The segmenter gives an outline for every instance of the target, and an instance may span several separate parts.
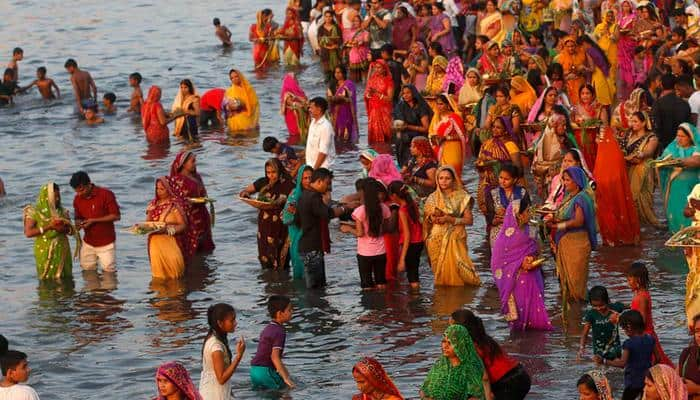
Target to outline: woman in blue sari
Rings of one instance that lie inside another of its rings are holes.
[[[294,223],[296,208],[296,204],[301,196],[304,189],[308,187],[313,169],[307,165],[302,165],[298,170],[295,189],[289,195],[282,213],[282,222],[287,225],[289,242],[289,257],[292,267],[293,275],[293,279],[303,279],[304,270],[303,261],[299,254],[299,243],[301,236],[301,230],[299,226]]]
[[[669,230],[674,233],[691,224],[692,220],[683,216],[683,211],[687,203],[687,197],[691,192],[696,184],[700,182],[700,135],[694,125],[687,123],[681,123],[678,128],[676,138],[672,143],[667,146],[660,159],[670,157],[681,161],[681,166],[665,166],[659,168],[659,174]]]

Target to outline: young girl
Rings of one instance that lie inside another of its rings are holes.
[[[652,315],[652,302],[650,294],[648,290],[650,281],[648,271],[645,265],[640,262],[634,262],[627,271],[627,279],[630,287],[634,294],[630,308],[639,312],[643,317],[645,326],[644,333],[651,335],[655,340],[655,345],[660,357],[659,359],[655,359],[657,363],[662,363],[675,368],[672,362],[664,352],[661,346],[655,331]]]
[[[204,341],[202,353],[202,369],[199,390],[203,398],[209,400],[232,400],[231,389],[231,378],[241,360],[245,350],[245,343],[242,336],[236,344],[236,358],[232,360],[232,354],[228,344],[227,334],[234,332],[237,325],[235,310],[230,304],[220,303],[208,307],[207,316],[209,331]]]
[[[422,229],[418,208],[409,191],[408,187],[402,182],[398,181],[394,181],[389,186],[390,200],[395,203],[399,204],[399,241],[401,248],[401,252],[399,258],[398,271],[406,271],[408,280],[412,289],[416,290],[420,288],[419,273],[420,257],[424,246],[423,242]]]
[[[608,360],[597,355],[593,357],[597,364],[609,365],[621,368],[624,368],[624,389],[621,400],[634,400],[641,394],[644,388],[644,378],[648,370],[652,365],[652,354],[658,360],[659,354],[655,345],[656,341],[654,337],[644,332],[645,326],[644,320],[639,312],[635,310],[628,310],[620,315],[619,319],[619,323],[629,338],[623,344],[622,356],[617,359],[608,361]]]
[[[595,286],[588,291],[588,296],[591,307],[583,316],[584,326],[581,336],[579,349],[577,357],[579,360],[584,352],[589,331],[592,331],[593,343],[593,354],[608,360],[612,360],[621,357],[621,347],[618,326],[610,319],[617,320],[617,313],[623,312],[624,306],[620,303],[610,303],[609,297],[606,288],[599,286]]]
[[[694,317],[692,321],[692,343],[682,351],[679,360],[678,370],[680,376],[686,384],[690,398],[693,399],[700,398],[700,314]]]
[[[577,387],[579,394],[579,400],[613,400],[612,391],[607,379],[605,375],[601,371],[593,370],[581,376],[577,383]]]
[[[382,226],[385,220],[392,216],[388,206],[382,203],[379,197],[379,182],[373,179],[368,178],[361,193],[362,205],[353,211],[352,218],[355,222],[355,226],[341,225],[341,231],[354,234],[357,238],[357,256],[362,290],[384,289],[386,285],[386,250],[384,242]]]

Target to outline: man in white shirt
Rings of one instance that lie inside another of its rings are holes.
[[[0,364],[3,376],[3,380],[0,383],[0,400],[39,400],[38,394],[30,387],[21,383],[28,380],[31,370],[28,366],[27,355],[22,352],[12,350],[8,350],[4,354],[0,355]]]
[[[700,90],[696,90],[690,97],[688,100],[691,112],[691,118],[692,122],[696,124],[696,126],[700,126],[700,118],[697,117],[700,115]],[[700,66],[696,66],[693,73],[694,79],[695,87],[700,89]]]
[[[306,164],[310,166],[315,170],[322,167],[330,170],[333,164],[335,157],[334,129],[331,123],[325,116],[328,106],[326,99],[319,97],[314,97],[309,102],[309,111],[311,118],[307,139],[306,150],[305,149]]]

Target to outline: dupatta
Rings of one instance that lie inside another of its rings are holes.
[[[587,233],[591,245],[591,249],[595,249],[597,245],[597,233],[595,209],[595,204],[587,190],[587,180],[585,171],[578,167],[568,167],[565,171],[575,182],[579,188],[579,192],[574,195],[567,193],[556,215],[558,220],[567,220],[573,218],[575,214],[575,209],[578,204],[584,214],[584,226],[582,227]],[[556,230],[555,239],[557,244],[568,231]]]
[[[182,394],[184,395],[186,400],[202,400],[202,397],[192,381],[188,372],[184,366],[177,362],[169,362],[164,364],[163,364],[157,369],[156,376],[156,386],[158,382],[158,378],[162,377],[165,378],[177,387]],[[167,400],[164,396],[159,395],[155,400]]]
[[[676,371],[672,368],[664,364],[657,364],[649,369],[656,390],[661,400],[686,400],[688,397],[687,387]],[[645,394],[642,400],[649,399]]]
[[[402,400],[404,399],[400,392],[382,366],[376,359],[369,357],[364,357],[353,366],[353,371],[360,374],[367,379],[368,383],[374,388],[385,395],[395,396]]]
[[[518,75],[511,79],[511,87],[510,91],[511,103],[517,105],[523,115],[528,115],[538,98],[536,92],[523,76]]]
[[[162,176],[155,181],[154,188],[154,197],[149,203],[146,209],[146,213],[148,221],[159,221],[167,216],[173,209],[177,210],[186,222],[188,227],[185,231],[174,236],[176,240],[177,244],[186,260],[191,257],[194,251],[190,244],[192,239],[197,239],[192,237],[192,231],[189,226],[188,220],[189,210],[189,205],[186,199],[181,196],[177,193],[173,179],[166,176]],[[162,184],[170,196],[167,202],[160,203],[157,195],[157,185],[159,181]],[[149,241],[151,237],[149,234]]]
[[[295,213],[290,212],[290,206],[295,208],[303,192],[303,187],[302,182],[304,170],[308,167],[305,163],[298,170],[296,178],[296,184],[294,190],[289,194],[281,215],[282,222],[287,226],[289,239],[290,253],[290,259],[292,266],[294,279],[302,279],[304,275],[303,264],[303,260],[299,259],[299,253],[298,248],[301,235],[301,228],[295,224]]]
[[[464,67],[460,58],[458,57],[454,57],[450,59],[446,68],[446,73],[445,78],[442,85],[442,91],[446,93],[450,90],[450,85],[454,85],[454,92],[459,93],[463,85],[465,80],[464,73]]]
[[[234,116],[241,114],[245,115],[251,124],[258,125],[260,112],[258,98],[256,93],[253,87],[240,71],[234,70],[239,76],[242,84],[239,86],[233,84],[226,90],[222,108],[227,119]],[[234,100],[235,98],[245,105],[245,110],[239,113],[233,115],[229,115],[227,104]]]
[[[464,83],[459,91],[458,102],[460,105],[464,105],[478,102],[482,98],[483,94],[482,79],[481,75],[478,69],[472,67],[468,69],[465,75],[466,76],[470,73],[475,73],[478,78],[476,86],[470,86],[467,79],[464,80]]]

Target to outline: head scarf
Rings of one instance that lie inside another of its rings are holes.
[[[461,177],[457,176],[455,169],[449,165],[442,165],[436,170],[435,178],[437,190],[435,190],[431,196],[436,196],[435,202],[436,208],[437,208],[450,215],[457,216],[461,216],[464,212],[471,204],[472,198],[464,188],[461,183]],[[449,171],[453,179],[451,188],[456,194],[451,196],[455,199],[463,199],[459,201],[452,201],[452,199],[448,199],[448,194],[441,189],[439,183],[439,174],[444,171]]]
[[[288,225],[293,223],[296,214],[291,213],[287,207],[291,204],[296,204],[301,196],[303,191],[303,187],[302,183],[304,170],[308,165],[304,164],[299,167],[296,178],[296,184],[294,189],[287,198],[287,202],[284,207],[282,215],[282,222]]]
[[[172,104],[171,111],[174,112],[177,110],[182,110],[184,111],[187,107],[194,99],[199,97],[196,87],[192,81],[192,94],[185,99],[178,85],[178,89],[176,95]],[[150,96],[150,89],[149,94]]]
[[[440,66],[445,71],[449,63],[447,59],[443,56],[439,55],[432,60],[431,67]],[[432,73],[432,68],[431,71]]]
[[[431,160],[435,160],[435,154],[431,145],[428,139],[424,136],[417,136],[412,139],[411,143],[415,147],[417,151],[423,158],[425,163],[426,162]]]
[[[263,14],[263,10],[261,10],[256,13],[256,29],[257,33],[260,38],[264,37],[266,34],[266,25],[264,21],[265,16]]]
[[[695,126],[695,125],[685,122],[678,125],[678,130],[682,130],[690,137],[691,141],[690,147],[681,147],[678,143],[678,139],[676,138],[667,146],[662,155],[662,158],[670,154],[674,158],[684,158],[692,156],[695,153],[700,153],[700,134]],[[668,170],[667,168],[660,171],[661,172]]]
[[[361,150],[359,157],[364,158],[369,161],[372,162],[379,154],[373,149],[366,149],[362,151]]]
[[[599,396],[599,400],[614,400],[610,386],[607,378],[603,372],[598,370],[592,370],[586,373],[586,375],[590,376],[594,382]]]
[[[227,104],[235,99],[239,100],[246,106],[244,111],[242,112],[255,122],[259,121],[259,104],[256,92],[252,86],[242,73],[238,70],[232,70],[238,73],[241,82],[239,88],[238,88],[232,83],[230,87],[226,90],[222,105],[222,109],[226,115],[226,119],[229,117]]]
[[[511,79],[511,87],[510,91],[511,103],[517,105],[523,115],[527,115],[537,100],[537,96],[536,92],[524,77],[518,74]]]
[[[402,89],[407,88],[411,91],[414,102],[417,105],[415,110],[403,100],[403,96],[401,96],[399,101],[395,107],[394,112],[395,119],[405,120],[409,118],[409,115],[413,115],[416,110],[418,115],[427,115],[430,120],[433,115],[432,109],[414,85],[409,84],[403,86]]]
[[[365,94],[366,98],[369,94],[371,89],[375,89],[381,93],[382,93],[393,87],[394,83],[389,66],[382,58],[371,63],[369,68],[370,72],[366,85]],[[382,75],[375,73],[379,69],[383,71]]]
[[[160,87],[154,85],[150,87],[146,100],[142,106],[141,110],[142,122],[144,129],[148,127],[152,119],[157,119],[157,111],[163,109],[161,102],[160,103],[162,92]]]
[[[685,400],[688,398],[687,387],[674,369],[664,364],[657,364],[649,369],[654,385],[661,400]],[[648,396],[644,395],[642,400],[646,400]]]
[[[532,123],[536,122],[539,115],[544,109],[544,105],[545,99],[548,93],[552,90],[556,91],[558,94],[558,90],[553,86],[549,86],[542,92],[540,96],[534,104],[531,109],[527,119],[527,123]],[[561,104],[561,99],[558,95],[556,104]]]
[[[443,336],[449,341],[460,361],[459,365],[454,367],[446,356],[441,356],[431,369],[421,389],[427,397],[435,399],[463,399],[471,397],[483,398],[483,392],[482,377],[484,369],[483,363],[477,353],[469,333],[465,327],[456,323],[448,327]]]
[[[459,93],[459,104],[465,105],[478,102],[483,96],[482,79],[481,75],[477,69],[472,67],[468,69],[465,75],[464,83]],[[477,86],[470,86],[467,77],[471,73],[476,74],[477,78]]]
[[[565,171],[581,190],[568,202],[568,206],[563,208],[557,216],[561,219],[570,219],[574,217],[575,209],[575,204],[580,206],[584,214],[584,228],[586,229],[592,250],[596,248],[597,242],[597,228],[595,210],[595,205],[587,189],[589,185],[586,173],[582,168],[573,166],[566,169]],[[557,243],[566,232],[561,231],[557,231],[555,238]],[[566,197],[562,204],[567,203]],[[568,192],[566,196],[572,195]]]
[[[370,385],[376,390],[386,395],[391,395],[403,400],[403,397],[380,363],[376,359],[369,357],[364,357],[353,366],[353,371],[358,373],[365,377]]]
[[[177,154],[177,155],[171,164],[170,172],[169,176],[172,177],[180,174],[181,170],[183,166],[190,156],[195,154],[188,150],[184,150]],[[196,169],[193,173],[198,176]]]
[[[286,104],[285,98],[288,93],[292,94],[297,97],[306,98],[306,96],[303,90],[300,86],[296,78],[294,72],[287,73],[283,79],[281,92],[280,93],[280,108],[282,115],[286,109]]]
[[[446,70],[446,75],[442,87],[442,92],[448,92],[451,84],[453,84],[455,88],[455,93],[459,93],[464,83],[464,67],[460,58],[458,57],[453,57],[448,63]]]
[[[163,377],[165,378],[175,385],[187,400],[202,400],[202,397],[192,381],[188,372],[184,366],[177,362],[170,362],[163,364],[157,369],[156,376],[156,385],[158,377]],[[159,400],[165,400],[164,396],[159,395],[156,399]]]
[[[545,74],[547,70],[547,66],[545,60],[540,56],[536,54],[530,56],[530,59],[534,61],[540,71],[541,74]]]
[[[387,154],[379,154],[373,161],[369,173],[369,177],[373,178],[381,182],[388,187],[393,181],[403,181],[402,177],[395,164],[391,155]]]
[[[155,181],[154,188],[154,197],[149,203],[146,209],[146,214],[149,221],[158,221],[173,209],[177,210],[186,222],[190,213],[190,206],[188,201],[179,194],[175,188],[175,184],[170,177],[162,176]],[[175,237],[177,244],[180,248],[184,258],[187,259],[193,254],[194,250],[190,245],[190,240],[194,232],[188,228],[184,232],[178,233]],[[159,199],[157,193],[157,185],[159,181],[161,183],[170,196],[168,201],[159,204]]]

